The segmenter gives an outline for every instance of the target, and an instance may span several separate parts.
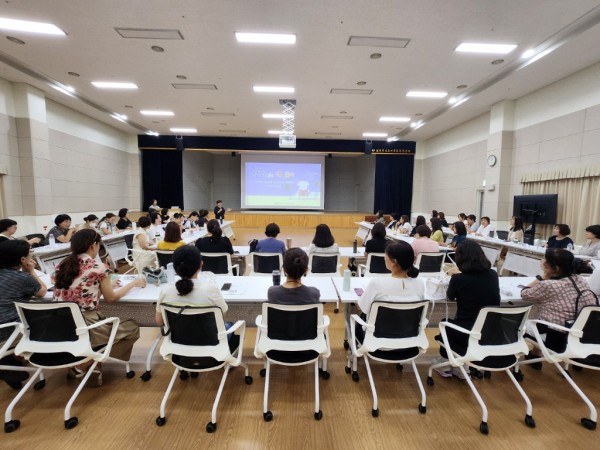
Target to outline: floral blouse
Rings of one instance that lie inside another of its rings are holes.
[[[61,289],[55,288],[54,293],[54,301],[76,302],[82,310],[96,310],[101,294],[100,287],[101,281],[111,273],[105,264],[99,262],[86,254],[78,255],[80,269],[79,273],[72,283],[70,287],[66,289]],[[60,270],[60,264],[57,269]]]

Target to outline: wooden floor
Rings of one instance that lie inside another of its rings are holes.
[[[132,359],[137,376],[127,380],[118,365],[108,364],[104,366],[104,385],[100,388],[84,388],[71,412],[80,419],[76,429],[64,430],[63,409],[77,382],[65,380],[64,371],[48,372],[46,389],[27,393],[14,411],[14,417],[21,420],[21,429],[1,437],[0,448],[22,449],[143,448],[322,449],[405,448],[552,448],[587,449],[598,448],[598,433],[583,428],[579,423],[580,418],[588,415],[587,408],[552,366],[545,364],[541,373],[525,366],[523,387],[530,397],[537,428],[531,429],[524,425],[525,404],[505,374],[494,374],[492,378],[474,381],[488,405],[490,434],[486,437],[479,433],[481,412],[466,383],[455,378],[443,379],[434,374],[435,386],[427,387],[427,414],[420,414],[417,409],[420,397],[414,374],[407,368],[401,373],[392,365],[372,365],[379,398],[379,418],[371,417],[372,399],[364,364],[359,362],[360,382],[354,383],[344,370],[346,354],[343,348],[343,314],[334,314],[331,303],[325,308],[332,321],[330,329],[332,353],[329,363],[330,380],[320,382],[322,421],[313,419],[314,397],[313,370],[308,367],[288,368],[275,366],[271,373],[270,408],[274,415],[273,422],[265,423],[262,418],[264,380],[258,375],[262,364],[252,356],[256,330],[248,328],[244,345],[244,360],[249,363],[254,382],[250,387],[244,383],[243,369],[230,370],[218,411],[218,430],[213,434],[206,433],[205,428],[222,372],[203,374],[197,379],[177,380],[167,406],[167,423],[161,428],[155,424],[163,394],[172,373],[172,366],[155,354],[152,380],[144,383],[139,377],[143,371],[145,356],[157,332],[155,328],[142,328],[142,337],[136,345]],[[595,404],[600,404],[600,392],[597,372],[574,372],[573,376]],[[295,245],[307,245],[313,230],[291,230],[280,237],[292,237]],[[432,346],[417,365],[424,383],[428,362],[437,355],[437,347],[430,338]],[[2,383],[0,387],[0,408],[4,410],[16,393]],[[355,230],[335,229],[335,235],[340,245],[350,245]],[[236,230],[238,246],[257,234],[254,230]]]

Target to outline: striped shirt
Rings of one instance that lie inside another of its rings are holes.
[[[9,269],[0,269],[0,286],[3,286],[0,290],[0,324],[18,321],[18,315],[14,303],[16,301],[27,301],[40,290],[41,286],[35,278],[28,273],[19,270]],[[6,340],[12,333],[15,329],[9,328],[0,329],[0,342]]]

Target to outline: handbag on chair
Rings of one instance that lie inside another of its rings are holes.
[[[166,271],[162,268],[154,269],[150,267],[145,267],[142,272],[147,282],[151,284],[159,285],[167,282],[167,275]]]

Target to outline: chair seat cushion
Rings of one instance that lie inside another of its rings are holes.
[[[510,367],[515,364],[518,358],[514,355],[507,355],[503,356],[489,356],[485,358],[481,361],[473,361],[473,365],[475,365],[484,368],[499,369],[506,368]]]
[[[34,364],[39,366],[48,367],[52,367],[68,365],[69,364],[74,365],[83,360],[87,357],[76,357],[70,353],[66,352],[58,352],[56,353],[34,353],[30,356],[29,361]]]
[[[172,354],[172,362],[178,366],[192,370],[203,370],[221,366],[224,361],[219,361],[212,357],[196,356],[187,356]],[[240,338],[239,335],[233,334],[228,342],[228,345],[231,353],[235,352],[239,346],[240,342]]]
[[[275,350],[271,350],[265,353],[270,360],[277,362],[292,364],[295,364],[312,361],[319,357],[319,353],[313,350],[299,351],[289,351]]]
[[[573,359],[573,361],[583,364],[591,366],[600,368],[600,355],[591,355],[584,359]]]
[[[412,347],[412,348],[389,350],[377,350],[373,352],[368,352],[372,357],[383,360],[394,361],[403,361],[408,360],[414,358],[419,355],[419,347]]]

